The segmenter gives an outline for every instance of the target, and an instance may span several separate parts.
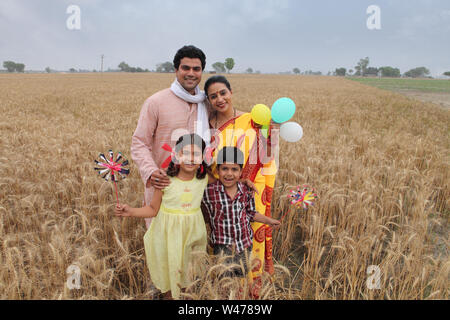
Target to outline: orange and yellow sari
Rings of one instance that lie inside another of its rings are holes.
[[[220,149],[226,146],[231,146],[238,147],[244,154],[244,162],[242,178],[251,180],[255,185],[259,193],[255,195],[255,202],[257,211],[262,214],[271,217],[271,204],[273,189],[275,183],[276,167],[274,156],[270,154],[272,150],[270,146],[272,136],[269,130],[269,137],[266,139],[259,128],[252,122],[250,113],[246,113],[227,122],[221,127],[216,132],[211,141],[214,151],[213,156],[215,161]],[[252,255],[253,267],[249,275],[251,281],[256,280],[255,286],[260,281],[260,277],[264,269],[268,274],[273,274],[274,270],[272,255],[272,228],[258,222],[252,222],[251,225],[254,233]],[[216,178],[218,178],[217,170],[215,162],[212,166],[212,171]]]

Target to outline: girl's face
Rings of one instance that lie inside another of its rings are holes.
[[[232,91],[230,91],[224,83],[216,82],[209,86],[207,94],[208,94],[208,99],[211,105],[214,110],[221,113],[226,112],[232,107]]]
[[[202,162],[203,156],[201,148],[198,146],[193,144],[191,145],[186,145],[179,151],[177,155],[177,159],[181,169],[186,172],[195,172],[199,167]]]

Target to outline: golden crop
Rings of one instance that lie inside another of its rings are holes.
[[[280,165],[272,205],[272,215],[278,219],[289,207],[287,199],[282,197],[292,186],[306,183],[315,187],[319,196],[317,204],[305,213],[291,209],[280,230],[274,232],[274,258],[277,265],[273,282],[266,280],[262,289],[262,299],[446,299],[449,294],[448,224],[449,220],[449,112],[434,105],[420,102],[344,79],[331,77],[250,75],[229,75],[235,107],[248,112],[254,104],[261,103],[271,106],[276,99],[287,95],[297,103],[297,112],[293,119],[303,126],[304,138],[296,144],[280,143]],[[119,219],[114,216],[115,195],[111,184],[100,179],[93,169],[93,159],[109,149],[122,152],[131,162],[131,176],[119,184],[120,200],[139,207],[143,197],[143,184],[129,154],[130,144],[142,104],[148,96],[170,85],[174,75],[152,74],[105,74],[0,75],[0,268],[0,299],[156,299],[145,262],[142,238],[145,232],[144,222],[136,219]],[[192,299],[236,298],[238,283],[232,279],[216,277],[223,267],[210,257],[205,257],[202,267],[207,268],[184,294]],[[68,266],[76,264],[81,269],[81,289],[68,290],[66,283]],[[380,269],[380,289],[369,289],[366,284],[370,264]]]

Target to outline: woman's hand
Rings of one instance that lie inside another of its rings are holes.
[[[256,187],[253,182],[249,179],[241,179],[241,183],[242,182],[249,188],[253,191],[257,193],[255,194],[259,194],[259,193]]]
[[[122,205],[118,204],[115,208],[115,212],[116,216],[124,217],[128,217],[132,216],[132,209],[129,205],[125,204]]]

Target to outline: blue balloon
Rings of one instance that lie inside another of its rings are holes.
[[[289,98],[284,97],[277,100],[273,105],[271,111],[272,120],[277,123],[282,123],[287,121],[291,119],[295,113],[296,107],[294,101]]]

